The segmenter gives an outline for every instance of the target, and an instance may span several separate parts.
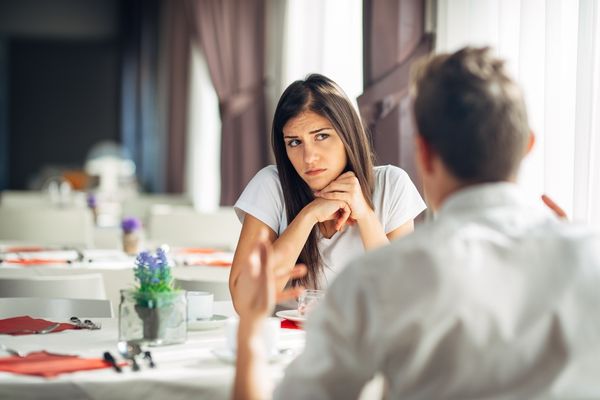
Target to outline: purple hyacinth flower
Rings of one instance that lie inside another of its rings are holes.
[[[133,217],[127,217],[129,218],[124,218],[121,223],[121,227],[123,231],[123,232],[128,233],[134,232],[142,227],[141,221],[137,218]]]

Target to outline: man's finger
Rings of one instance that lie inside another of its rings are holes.
[[[276,301],[277,299],[277,303],[279,303],[299,297],[305,289],[301,287],[297,287],[293,288],[287,289],[277,294]]]
[[[543,202],[560,218],[563,219],[568,219],[566,212],[559,206],[548,196],[544,193],[541,197]]]
[[[307,275],[308,271],[308,269],[305,264],[297,264],[292,270],[289,275],[290,279],[297,279],[302,278]]]

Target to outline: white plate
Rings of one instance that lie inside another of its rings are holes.
[[[282,318],[290,320],[296,322],[305,322],[306,318],[305,317],[300,315],[297,310],[282,310],[277,312],[276,311],[276,316]]]
[[[187,330],[205,330],[218,328],[224,325],[228,317],[222,315],[214,314],[211,319],[203,320],[195,320],[187,322]]]
[[[211,349],[211,353],[218,359],[224,362],[234,364],[236,360],[236,354],[227,348],[214,348],[216,349]],[[274,363],[282,360],[288,357],[295,355],[295,351],[288,349],[282,349],[270,356],[268,361],[271,363]]]

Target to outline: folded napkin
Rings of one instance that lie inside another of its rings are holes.
[[[175,248],[175,253],[194,254],[210,254],[218,252],[218,250],[210,248],[177,248],[176,250]]]
[[[2,251],[7,253],[20,252],[35,252],[44,251],[48,250],[48,248],[39,246],[13,246],[11,247],[6,247],[2,249]]]
[[[301,325],[296,322],[290,320],[284,319],[282,320],[281,321],[281,328],[286,329],[297,329],[301,330],[303,329]]]
[[[185,265],[194,266],[213,266],[230,267],[232,264],[232,262],[227,260],[207,260],[203,261],[198,261],[186,262]]]
[[[111,364],[99,358],[80,358],[79,356],[71,355],[52,354],[44,351],[30,353],[23,357],[13,356],[0,358],[0,371],[10,372],[20,374],[31,375],[45,377],[54,377],[63,373],[69,373],[78,371],[99,369],[111,367]]]
[[[2,261],[6,264],[25,265],[23,266],[32,265],[46,265],[61,264],[65,264],[71,262],[71,260],[62,259],[64,260],[56,259],[9,259]]]
[[[67,261],[77,261],[79,258],[79,253],[75,250],[46,250],[42,251],[31,251],[9,252],[5,252],[3,257],[5,261],[26,260],[48,260],[64,262]]]
[[[232,265],[233,257],[234,253],[224,252],[205,253],[197,252],[198,253],[179,254],[174,257],[176,264],[186,266],[219,266],[228,267]]]
[[[55,324],[55,322],[49,321],[42,319],[35,319],[28,316],[21,316],[5,319],[0,319],[0,334],[23,335],[30,334],[32,333],[10,333],[13,332],[23,330],[31,330],[35,331],[43,329]],[[60,323],[59,327],[51,331],[50,333],[60,332],[69,329],[79,329],[76,325],[69,323]]]

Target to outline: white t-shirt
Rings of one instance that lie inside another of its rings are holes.
[[[416,188],[405,171],[395,166],[387,165],[374,167],[375,179],[373,198],[374,210],[386,234],[396,229],[422,212],[426,207]],[[234,206],[235,210],[242,224],[246,212],[268,225],[279,237],[288,226],[287,216],[282,189],[276,166],[270,165],[260,170],[249,183]],[[329,240],[319,233],[319,239],[318,244],[324,267],[324,274],[319,281],[319,288],[326,288],[335,276],[344,268],[346,264],[365,252],[358,225],[348,226],[341,232],[336,232]]]

